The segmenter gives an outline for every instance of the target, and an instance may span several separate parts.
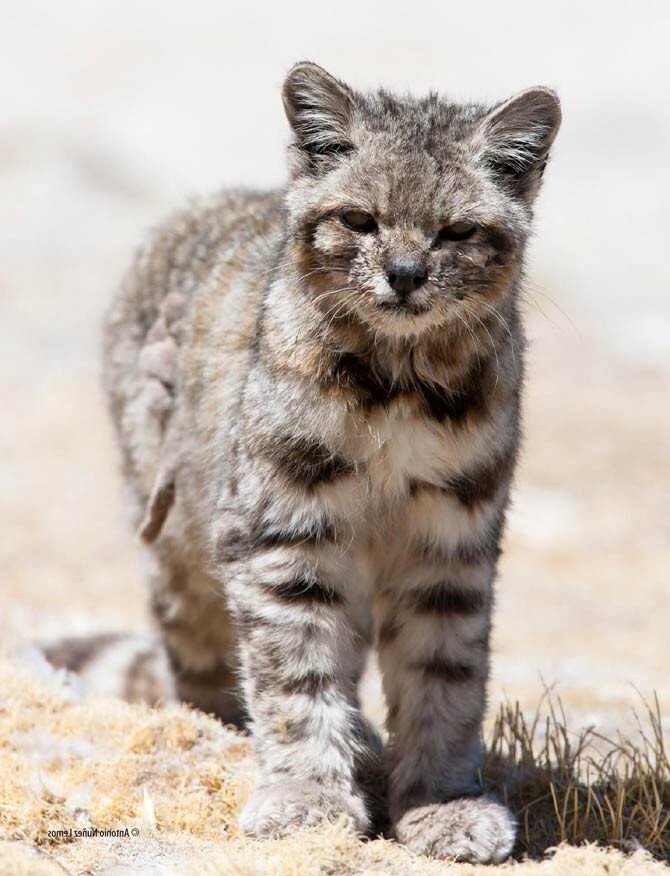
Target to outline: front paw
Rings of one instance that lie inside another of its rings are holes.
[[[445,803],[431,804],[409,809],[395,824],[395,837],[415,853],[440,858],[453,858],[459,861],[478,863],[499,863],[509,856],[515,842],[516,826],[512,815],[505,806],[487,797],[470,798],[464,797]]]
[[[260,786],[256,789],[240,814],[239,825],[243,832],[259,837],[282,836],[298,828],[317,825],[323,821],[333,821],[344,815],[351,830],[361,834],[366,832],[368,825],[368,816],[362,798],[343,790],[331,789],[312,781],[283,780]]]

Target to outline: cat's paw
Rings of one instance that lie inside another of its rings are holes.
[[[323,821],[333,821],[344,816],[351,830],[361,834],[366,832],[368,825],[368,817],[363,799],[344,790],[340,791],[324,787],[312,781],[285,780],[258,787],[240,814],[239,823],[242,832],[259,837],[282,836],[298,828],[317,825]]]
[[[506,859],[515,845],[516,825],[513,816],[505,806],[487,797],[464,797],[446,803],[430,804],[410,809],[396,822],[394,830],[397,840],[416,853],[438,858],[447,858],[476,863],[498,863]]]

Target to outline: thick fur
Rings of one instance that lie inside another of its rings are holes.
[[[377,645],[388,709],[389,808],[395,835],[417,852],[476,861],[501,861],[514,845],[514,820],[502,805],[479,794],[480,729],[485,706],[494,577],[518,446],[524,339],[517,304],[533,203],[561,115],[556,95],[534,88],[494,108],[455,105],[435,95],[422,99],[355,92],[311,63],[291,70],[282,95],[293,133],[287,190],[268,193],[228,192],[173,217],[144,247],[113,305],[106,327],[106,384],[142,532],[157,560],[151,603],[175,677],[178,695],[235,723],[249,719],[259,759],[259,783],[240,820],[246,832],[267,836],[343,814],[357,832],[369,829],[369,807],[359,776],[378,759],[359,711],[357,686],[369,644]],[[417,263],[428,279],[405,300],[387,282],[388,265]],[[370,215],[373,227],[358,232],[347,225],[350,210]],[[468,239],[453,239],[465,221],[476,228]]]

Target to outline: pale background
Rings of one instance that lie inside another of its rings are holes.
[[[291,62],[310,57],[358,87],[387,86],[421,93],[433,87],[455,98],[497,100],[534,83],[553,85],[562,95],[565,119],[539,204],[537,234],[530,257],[527,315],[531,342],[526,412],[527,439],[499,582],[492,705],[505,694],[530,708],[546,684],[554,684],[577,723],[595,721],[605,730],[629,725],[632,707],[655,689],[670,716],[669,439],[670,290],[666,251],[670,221],[669,4],[646,2],[358,2],[274,4],[129,0],[48,3],[1,1],[0,8],[0,614],[5,636],[36,636],[145,626],[140,551],[126,526],[116,455],[99,388],[99,328],[102,312],[142,233],[188,194],[209,191],[223,184],[275,185],[283,179],[286,132],[278,90]],[[367,686],[376,713],[374,679]]]

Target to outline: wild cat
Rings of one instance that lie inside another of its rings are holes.
[[[292,134],[289,182],[282,192],[229,191],[173,217],[143,248],[108,314],[105,353],[106,386],[143,537],[157,560],[151,602],[179,696],[234,723],[250,722],[258,758],[259,781],[239,820],[244,831],[258,836],[277,835],[342,814],[359,833],[369,829],[370,812],[360,775],[376,756],[360,712],[357,685],[370,644],[377,648],[387,706],[389,811],[394,836],[417,852],[483,862],[504,860],[515,842],[514,819],[507,809],[484,792],[479,782],[494,580],[518,445],[524,346],[518,299],[535,198],[560,119],[559,99],[547,88],[533,88],[495,106],[457,105],[433,94],[426,98],[359,93],[310,62],[289,71],[282,95]],[[158,657],[138,651],[129,678],[142,691],[142,675]],[[113,654],[113,639],[97,648]]]

